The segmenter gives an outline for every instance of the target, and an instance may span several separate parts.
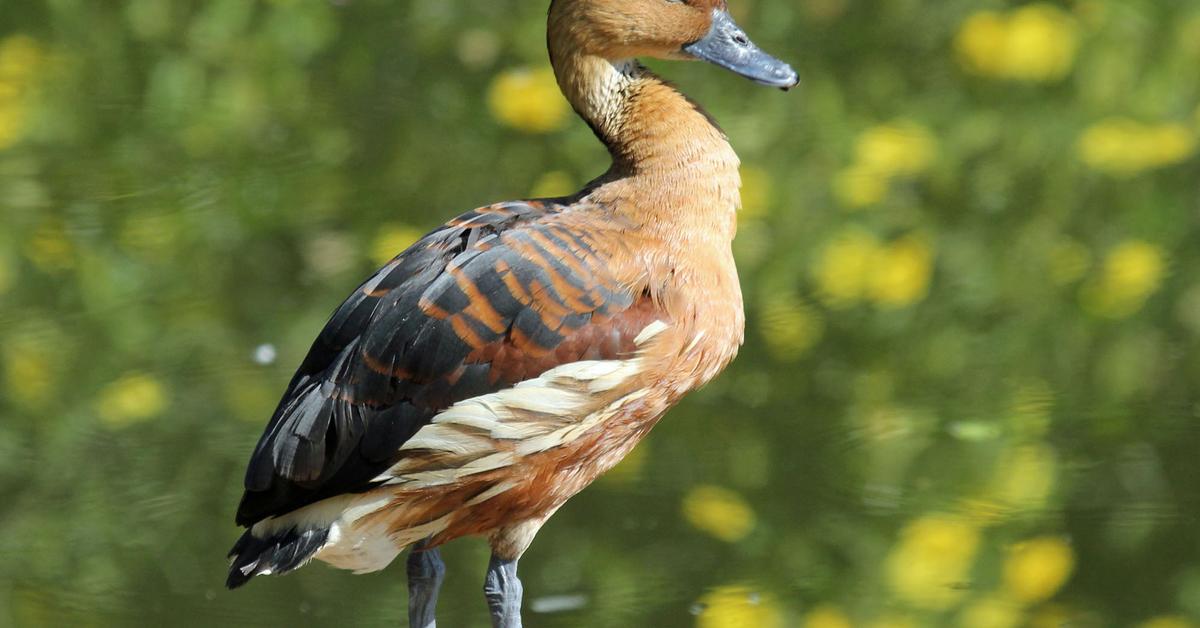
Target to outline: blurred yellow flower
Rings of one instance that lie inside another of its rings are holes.
[[[861,229],[851,227],[834,237],[822,250],[813,270],[820,298],[828,306],[838,308],[853,305],[864,298],[867,287],[867,278],[874,259],[881,247],[875,236]]]
[[[955,39],[955,48],[960,59],[968,71],[979,75],[1002,79],[1037,82],[1060,80],[1070,72],[1074,64],[1079,43],[1079,26],[1071,15],[1052,5],[1036,3],[1023,6],[1008,13],[985,11],[975,13],[964,22]]]
[[[43,64],[44,54],[40,45],[29,36],[17,34],[0,41],[0,150],[4,150],[17,142],[24,132],[30,94],[35,82],[38,71]]]
[[[956,516],[945,514],[930,514],[910,522],[901,533],[899,541],[886,558],[885,571],[888,583],[898,597],[917,607],[932,610],[946,609],[960,599],[964,592],[963,582],[968,577],[979,543],[979,530],[973,523]]]
[[[531,198],[554,198],[566,196],[574,193],[577,189],[573,178],[565,172],[556,170],[547,172],[537,179],[532,188],[530,194]]]
[[[927,294],[932,271],[933,253],[931,248],[924,239],[913,236],[906,236],[879,250],[873,258],[872,268],[868,279],[867,290],[869,296],[877,305],[887,308],[905,307],[923,299]]]
[[[767,215],[771,203],[773,192],[773,183],[768,172],[757,166],[743,165],[740,172],[742,185],[740,192],[742,204],[738,219],[755,218]]]
[[[923,299],[927,294],[933,267],[934,252],[926,239],[915,235],[904,236],[889,244],[881,244],[871,233],[852,227],[835,236],[823,250],[813,268],[820,298],[828,306],[838,308],[853,305],[866,298],[882,308],[896,308],[909,306]]]
[[[888,176],[911,176],[927,171],[937,154],[937,142],[929,129],[913,121],[903,120],[869,128],[858,137],[855,150],[856,164],[869,170]]]
[[[1012,628],[1020,624],[1022,617],[1022,609],[1011,600],[995,595],[989,595],[972,601],[963,609],[959,625],[963,628]]]
[[[152,376],[144,373],[128,373],[101,390],[96,403],[97,411],[102,421],[112,427],[120,427],[150,419],[161,413],[166,406],[167,400],[166,392],[161,382]]]
[[[530,133],[547,133],[561,128],[569,117],[569,105],[561,94],[552,70],[548,68],[531,69],[517,68],[504,71],[497,76],[489,88],[488,105],[494,117],[502,123],[519,130]]]
[[[1197,147],[1197,134],[1185,125],[1173,123],[1148,124],[1124,118],[1109,118],[1092,125],[1082,135],[1078,143],[1078,152],[1084,163],[1095,170],[1116,176],[1131,176],[1144,171],[1165,167],[1180,163],[1195,155]]]
[[[715,588],[704,595],[700,601],[702,611],[697,615],[696,628],[780,628],[784,625],[783,614],[778,605],[771,596],[759,594],[744,586],[734,585],[728,585]]]
[[[1140,310],[1147,299],[1159,289],[1166,269],[1165,253],[1156,245],[1141,240],[1131,240],[1122,243],[1113,249],[1105,259],[1101,276],[1085,284],[1080,293],[1083,304],[1088,310],[1098,315],[1113,318],[1122,318],[1133,314]]]
[[[751,532],[756,523],[756,516],[749,504],[738,494],[730,490],[715,486],[703,485],[692,488],[684,497],[682,507],[685,518],[692,526],[723,541],[732,543],[741,540]]]
[[[786,293],[769,293],[762,302],[758,319],[761,332],[766,340],[768,349],[774,356],[782,360],[795,360],[807,353],[820,339],[824,331],[824,322],[820,313],[796,296]]]
[[[831,605],[822,605],[815,608],[806,614],[803,621],[803,628],[853,628],[853,624],[846,614],[836,607]]]
[[[1197,624],[1184,617],[1178,616],[1158,616],[1139,623],[1136,628],[1196,628]]]
[[[834,196],[842,206],[851,209],[856,209],[877,204],[886,198],[890,183],[890,177],[886,174],[861,165],[855,164],[843,170],[836,174],[832,183]]]
[[[1055,537],[1041,537],[1019,543],[1011,548],[1004,564],[1004,580],[1005,588],[1012,597],[1025,603],[1041,602],[1055,595],[1068,580],[1074,568],[1075,559],[1072,547],[1062,539]]]
[[[845,207],[855,209],[879,203],[886,197],[890,183],[895,177],[911,177],[927,171],[937,154],[937,141],[929,129],[913,121],[903,120],[868,128],[859,135],[855,144],[855,156],[853,164],[837,174],[832,184],[835,197]]]
[[[404,224],[392,223],[380,228],[370,247],[370,260],[377,265],[385,264],[414,243],[422,237],[422,232],[415,228]]]
[[[1056,484],[1057,474],[1057,458],[1054,450],[1046,444],[1031,444],[1013,448],[1002,453],[997,462],[993,474],[993,483],[996,498],[1009,508],[1018,512],[1035,512],[1044,508]]]

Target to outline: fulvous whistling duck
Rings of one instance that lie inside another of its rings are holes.
[[[429,233],[380,269],[337,309],[295,374],[251,457],[235,522],[248,529],[232,548],[228,587],[238,588],[254,576],[292,571],[314,558],[361,573],[383,569],[408,545],[409,625],[431,627],[443,569],[437,546],[464,535],[487,535],[492,551],[484,590],[494,626],[520,627],[521,586],[516,573],[518,560],[542,525],[564,502],[622,459],[679,398],[713,378],[733,359],[744,337],[742,300],[731,247],[739,201],[739,161],[723,133],[699,107],[637,62],[638,57],[706,60],[765,85],[788,89],[799,82],[791,67],[759,50],[729,16],[724,0],[551,0],[548,19],[550,57],[561,91],[612,154],[609,171],[570,197],[500,203],[467,212]]]

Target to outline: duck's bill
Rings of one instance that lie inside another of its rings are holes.
[[[765,53],[752,42],[726,11],[715,10],[712,26],[708,34],[699,40],[683,47],[684,52],[694,57],[727,69],[761,84],[786,89],[793,87],[799,83],[798,76],[789,65]]]

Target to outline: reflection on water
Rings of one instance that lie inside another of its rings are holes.
[[[556,514],[523,561],[528,626],[873,627],[1134,626],[1172,628],[1200,625],[1200,462],[1200,309],[1197,139],[1200,135],[1200,10],[1188,3],[1092,2],[991,11],[968,1],[926,3],[732,2],[759,42],[801,68],[805,86],[785,99],[695,64],[661,66],[721,121],[746,164],[737,254],[748,307],[747,345],[727,374],[672,413],[629,458]],[[573,190],[606,166],[592,135],[571,117],[544,68],[544,2],[123,1],[16,3],[0,19],[0,625],[396,625],[406,604],[401,569],[357,577],[318,565],[229,594],[221,587],[244,463],[285,382],[330,310],[370,270],[441,220],[482,203]],[[444,626],[485,626],[483,543],[464,539],[444,551],[450,571],[439,612]]]

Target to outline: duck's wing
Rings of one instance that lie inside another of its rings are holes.
[[[377,475],[401,459],[400,447],[438,412],[459,401],[506,388],[564,363],[593,359],[613,359],[632,352],[636,335],[660,315],[638,287],[618,285],[608,270],[609,258],[590,234],[563,225],[563,206],[524,202],[500,204],[468,213],[430,233],[379,270],[340,306],[322,331],[288,387],[250,460],[236,522],[247,527],[266,517],[277,516],[334,495],[371,489]]]

